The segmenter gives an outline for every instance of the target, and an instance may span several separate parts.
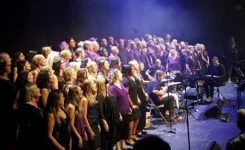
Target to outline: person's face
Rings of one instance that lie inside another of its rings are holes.
[[[20,53],[18,60],[23,61],[25,60],[25,57],[23,53]]]
[[[117,47],[114,51],[113,49],[113,53],[116,55],[119,54],[119,51]]]
[[[96,42],[94,42],[93,46],[93,50],[97,52],[99,49],[99,44]]]
[[[166,40],[169,41],[171,40],[171,35],[169,34],[166,35]]]
[[[136,43],[135,42],[131,44],[131,48],[134,49],[138,48],[137,47]]]
[[[82,97],[83,93],[82,89],[78,86],[77,89],[78,87],[78,96],[81,97]]]
[[[61,51],[62,50],[70,48],[69,47],[69,46],[66,42],[62,42],[60,46]]]
[[[133,75],[137,73],[137,70],[135,66],[132,66],[131,69],[131,75]]]
[[[69,42],[70,47],[75,48],[76,47],[76,43],[74,39],[71,39]]]
[[[65,59],[68,60],[72,59],[72,53],[70,51],[65,55]]]
[[[106,57],[108,57],[108,53],[106,49],[103,50],[103,55]]]
[[[40,89],[38,88],[36,88],[34,89],[32,94],[36,101],[38,101],[40,96],[41,96]]]
[[[34,77],[32,72],[29,72],[27,76],[27,79],[28,83],[33,83],[34,81],[33,77],[34,79]]]
[[[212,62],[214,66],[217,66],[219,63],[218,59],[213,59]]]
[[[140,71],[143,71],[144,69],[144,64],[142,63],[140,63],[139,66]]]
[[[108,46],[108,43],[106,39],[102,39],[101,42],[102,45],[104,46]]]
[[[92,80],[91,87],[92,91],[95,92],[97,91],[97,84],[93,81]]]
[[[156,62],[156,66],[159,67],[161,66],[161,61],[157,60]]]
[[[41,58],[40,63],[41,66],[45,66],[46,64],[46,60],[43,56],[43,58]]]
[[[10,74],[11,72],[11,61],[7,60],[6,62],[6,66],[5,66],[7,74]]]
[[[31,66],[29,62],[30,61],[26,61],[24,67],[25,72],[26,71],[30,71],[31,70]]]
[[[125,46],[125,43],[123,39],[120,39],[119,42],[120,46],[123,47]]]
[[[160,81],[165,77],[162,75],[158,75],[157,77],[156,75],[156,80],[159,81]]]
[[[88,50],[92,51],[93,49],[93,45],[94,44],[90,43],[88,45]]]
[[[97,73],[98,69],[98,68],[97,64],[93,64],[92,66],[94,74],[95,73]]]
[[[118,77],[117,77],[119,81],[122,81],[123,77],[122,73],[119,71],[118,72]]]
[[[114,44],[114,38],[113,37],[109,37],[109,40],[110,44]]]

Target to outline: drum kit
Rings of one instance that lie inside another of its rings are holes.
[[[162,79],[162,81],[164,84],[164,85],[168,87],[168,91],[172,96],[172,94],[176,96],[174,97],[178,97],[180,107],[181,109],[184,102],[184,100],[188,94],[189,93],[184,93],[186,92],[186,88],[189,89],[193,89],[193,91],[195,91],[196,95],[191,97],[195,97],[196,101],[201,100],[202,102],[202,95],[203,89],[204,79],[200,78],[201,77],[196,74],[191,76],[189,75],[182,74],[179,72],[167,72],[164,79]]]

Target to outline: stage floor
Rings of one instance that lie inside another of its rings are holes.
[[[221,120],[213,118],[208,118],[204,117],[204,113],[210,108],[216,105],[217,99],[217,93],[214,97],[214,101],[212,104],[200,105],[198,104],[194,105],[195,109],[190,109],[189,120],[190,145],[192,150],[207,150],[210,148],[212,141],[216,141],[220,148],[225,150],[227,141],[233,137],[239,134],[239,130],[236,126],[236,113],[238,109],[236,103],[237,105],[237,94],[236,89],[237,85],[233,83],[226,83],[226,85],[219,88],[221,92],[227,100],[222,110],[223,113],[227,113],[230,119],[230,122],[222,122]],[[163,122],[156,118],[152,118],[151,121],[150,128],[146,131],[150,134],[158,135],[159,136],[168,142],[173,150],[188,150],[188,140],[187,127],[187,123],[186,119],[181,123],[172,124],[172,128],[176,128],[176,134],[165,132],[169,129]],[[245,105],[245,93],[242,91],[242,109]]]

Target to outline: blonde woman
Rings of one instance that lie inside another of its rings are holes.
[[[107,150],[112,150],[118,139],[119,115],[120,117],[119,111],[116,104],[116,97],[111,95],[108,91],[108,88],[109,84],[103,79],[99,79],[101,80],[97,80],[97,96],[96,98],[99,104],[100,111],[99,116],[100,116],[101,128],[102,143],[101,148]]]
[[[98,103],[96,99],[96,95],[97,89],[95,81],[87,79],[86,81],[85,79],[83,86],[82,85],[84,95],[86,99],[84,102],[83,106],[84,112],[83,114],[85,119],[86,130],[88,135],[88,140],[89,150],[96,150],[100,149],[101,143],[100,132],[99,119],[98,114],[99,116],[99,110]]]
[[[116,97],[116,104],[119,111],[122,117],[121,119],[122,121],[120,125],[120,128],[119,133],[120,137],[119,137],[122,143],[122,149],[126,149],[125,143],[125,139],[129,144],[133,145],[135,143],[130,139],[129,130],[129,124],[132,123],[131,118],[132,110],[130,106],[130,102],[128,92],[127,90],[121,82],[122,80],[122,73],[117,69],[113,69],[111,73],[112,84],[109,87],[109,93]]]

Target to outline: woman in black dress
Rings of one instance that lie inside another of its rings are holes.
[[[141,103],[139,98],[138,95],[136,79],[133,75],[136,70],[131,66],[133,65],[124,65],[123,68],[123,76],[124,74],[123,84],[128,90],[129,95],[130,99],[130,104],[132,108],[133,112],[132,113],[131,120],[133,120],[133,122],[130,122],[129,127],[129,137],[134,140],[136,140],[136,132],[140,116],[140,113],[139,106]],[[130,145],[132,145],[133,144],[126,142]]]
[[[86,98],[83,105],[84,112],[83,115],[87,116],[85,117],[85,121],[87,134],[88,134],[88,138],[89,150],[96,150],[100,149],[101,143],[100,131],[99,118],[99,109],[98,102],[96,99],[96,94],[97,90],[96,83],[92,80],[87,79],[86,81],[85,79],[83,86],[82,86],[84,94],[84,95]]]
[[[139,123],[137,129],[137,134],[140,138],[141,137],[143,132],[144,134],[147,132],[143,131],[143,130],[146,124],[146,101],[148,97],[148,95],[145,91],[144,86],[145,83],[149,83],[148,82],[144,80],[140,72],[141,72],[139,65],[137,61],[131,61],[128,63],[132,65],[132,66],[135,70],[133,76],[135,77],[135,81],[137,85],[137,90],[138,96],[140,100],[141,104],[139,105],[140,113],[141,114],[139,119]],[[143,69],[142,67],[141,69]]]
[[[63,92],[57,90],[53,90],[55,91],[50,92],[48,98],[46,110],[47,124],[47,132],[49,149],[51,150],[55,149],[64,150],[69,150],[70,148],[70,140],[71,140],[70,136],[70,132],[67,119],[67,116],[64,110],[64,99]]]
[[[101,148],[104,150],[113,150],[113,146],[116,144],[118,136],[117,137],[118,132],[119,120],[119,111],[116,104],[116,97],[108,93],[108,83],[104,81],[106,80],[100,79],[102,80],[97,80],[97,92],[98,90],[97,96],[96,98],[99,104],[100,111],[99,113],[101,125],[102,146]]]

